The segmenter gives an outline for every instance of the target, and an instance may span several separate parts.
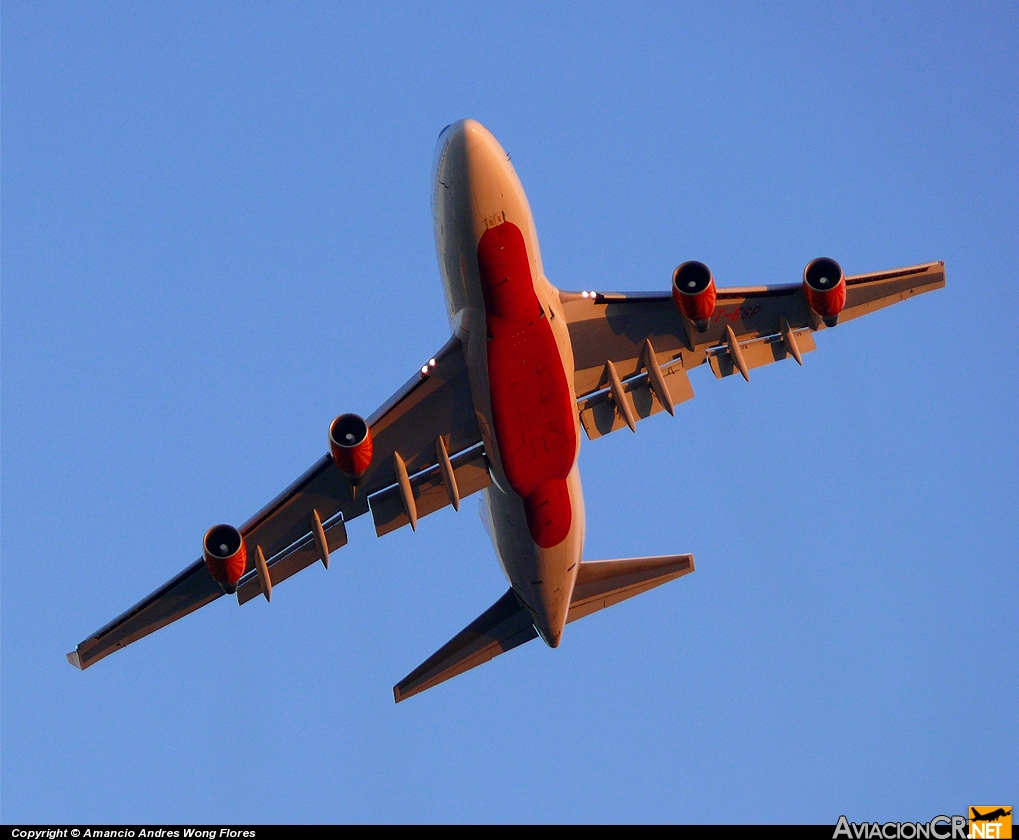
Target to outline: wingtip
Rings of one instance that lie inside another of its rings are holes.
[[[77,649],[66,654],[67,661],[73,666],[79,670],[84,670],[81,664]]]

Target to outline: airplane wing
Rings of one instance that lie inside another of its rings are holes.
[[[381,535],[409,523],[414,528],[419,518],[450,504],[459,507],[459,499],[486,487],[490,482],[481,435],[474,411],[461,341],[455,335],[414,377],[367,420],[373,439],[373,458],[356,491],[327,453],[296,481],[239,529],[248,548],[248,566],[236,589],[239,604],[262,594],[270,598],[272,586],[319,560],[328,566],[329,553],[347,543],[345,522],[371,510],[377,533]],[[76,646],[66,658],[82,670],[109,654],[220,597],[224,592],[200,558],[175,578]]]
[[[641,420],[664,409],[672,414],[675,404],[694,397],[686,371],[707,362],[718,378],[738,372],[749,380],[749,370],[791,356],[802,364],[802,354],[816,349],[812,333],[827,326],[810,308],[801,284],[718,289],[716,304],[705,330],[700,333],[680,312],[669,292],[624,294],[560,292],[575,357],[575,386],[580,417],[589,438],[595,438]],[[838,318],[840,323],[945,285],[943,261],[886,271],[846,277],[846,302]]]

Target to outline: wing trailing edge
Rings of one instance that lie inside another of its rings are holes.
[[[486,662],[498,655],[537,637],[530,615],[511,588],[491,607],[394,687],[394,699],[399,702]],[[693,555],[685,554],[588,562],[581,562],[571,600],[567,622],[573,621],[694,571]]]

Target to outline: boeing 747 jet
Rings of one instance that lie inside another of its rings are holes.
[[[397,703],[538,636],[557,648],[567,623],[695,570],[690,554],[584,561],[585,510],[578,465],[581,429],[593,440],[665,410],[670,414],[694,395],[687,372],[705,363],[718,378],[738,373],[747,380],[753,368],[792,357],[799,365],[815,347],[815,333],[946,284],[943,261],[847,277],[838,263],[824,256],[807,263],[800,283],[720,289],[704,263],[684,262],[674,272],[671,291],[632,294],[558,290],[545,276],[529,203],[507,154],[489,131],[471,119],[444,128],[436,145],[432,199],[435,239],[452,336],[388,401],[366,419],[351,413],[335,417],[328,429],[329,451],[280,495],[242,526],[215,525],[204,536],[202,557],[135,606],[78,644],[67,659],[80,669],[227,594],[243,604],[261,595],[269,600],[276,585],[318,561],[328,567],[331,555],[347,543],[345,522],[369,512],[379,537],[449,505],[458,510],[465,497],[480,492],[496,555],[510,585],[494,604],[393,688]]]

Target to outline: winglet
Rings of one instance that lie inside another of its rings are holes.
[[[68,661],[72,665],[78,669],[83,670],[79,657],[77,649],[65,655]]]

